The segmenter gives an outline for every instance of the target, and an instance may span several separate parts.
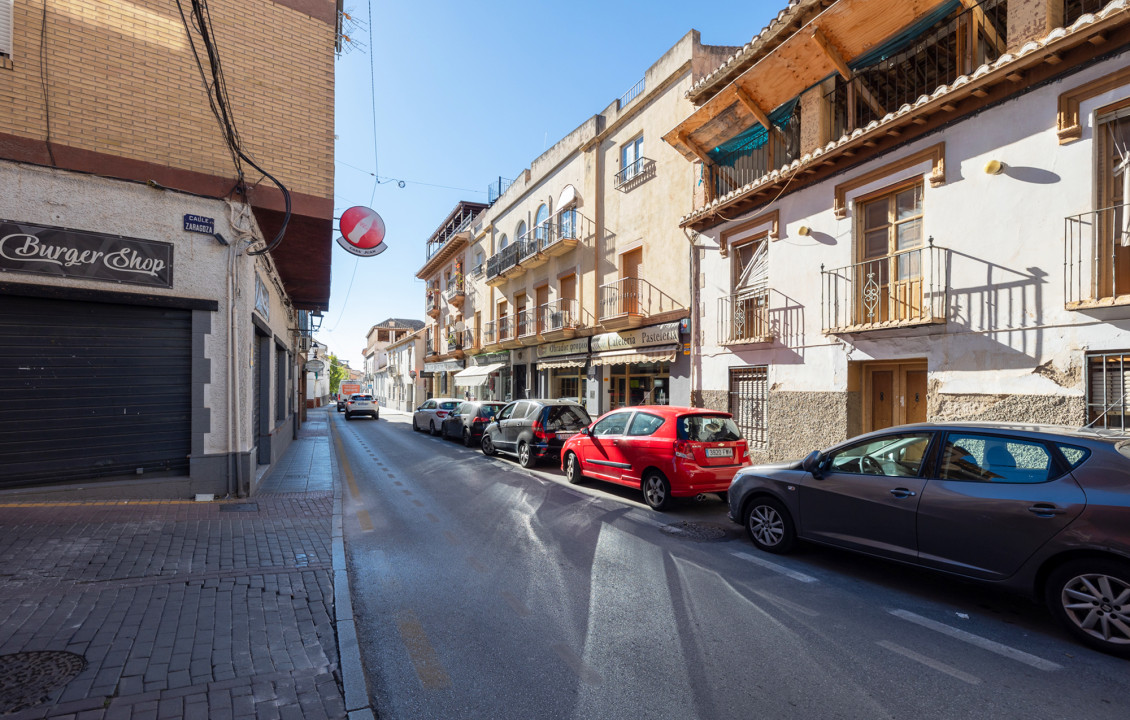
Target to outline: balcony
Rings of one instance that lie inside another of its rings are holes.
[[[441,308],[439,300],[440,295],[438,290],[432,289],[428,289],[426,292],[425,306],[426,304],[426,313],[433,318],[438,318],[441,312]]]
[[[719,343],[724,346],[766,343],[774,341],[769,320],[769,294],[766,290],[740,292],[719,298],[718,329]]]
[[[458,308],[462,308],[465,297],[464,286],[462,280],[458,279],[444,291],[443,296],[446,301]]]
[[[1066,218],[1065,237],[1065,306],[1071,310],[1126,305],[1130,305],[1130,205],[1119,205]]]
[[[486,262],[486,283],[493,287],[501,286],[508,280],[546,263],[550,258],[564,255],[583,243],[590,243],[595,233],[595,223],[579,214],[575,209],[568,209],[539,224],[509,245],[493,255]]]
[[[639,159],[631,163],[615,174],[614,179],[614,188],[621,192],[629,192],[656,175],[656,164],[654,160],[641,156]]]
[[[494,288],[505,283],[508,278],[519,274],[519,259],[525,252],[524,242],[516,241],[493,255],[487,260],[486,282]]]
[[[637,278],[624,278],[598,287],[599,324],[606,330],[613,331],[638,327],[646,320],[653,321],[672,319],[685,315],[687,309],[681,306],[672,298],[645,280]]]
[[[822,331],[827,334],[840,334],[945,323],[948,304],[948,250],[934,245],[931,237],[929,246],[900,251],[886,256],[869,259],[833,270],[821,268],[822,284]]]
[[[464,357],[463,347],[462,334],[455,331],[451,330],[444,342],[444,346],[446,349],[446,355],[452,358],[458,359]]]
[[[540,334],[545,342],[553,342],[571,339],[575,337],[580,326],[576,299],[559,299],[539,307],[542,325]]]
[[[709,153],[716,164],[710,170],[710,180],[713,193],[712,197],[719,197],[754,182],[775,170],[800,158],[800,142],[801,122],[799,103],[769,117],[774,129],[769,132],[759,125],[741,134]]]
[[[436,349],[432,338],[429,333],[429,336],[425,338],[425,356],[433,356],[438,354]]]
[[[521,343],[518,339],[517,334],[517,325],[515,315],[508,315],[498,319],[498,340],[499,344],[502,349],[513,349],[521,347]]]
[[[539,328],[538,312],[534,309],[526,309],[520,311],[517,315],[517,338],[520,343],[527,346],[540,344],[541,340],[538,336]]]
[[[474,329],[466,329],[463,333],[463,348],[465,352],[474,352],[481,349],[480,340]]]
[[[491,352],[501,349],[498,330],[498,323],[495,321],[491,321],[484,324],[482,328],[479,347],[481,350]]]

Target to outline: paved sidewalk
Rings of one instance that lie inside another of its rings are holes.
[[[326,413],[315,412],[256,496],[245,501],[0,502],[0,714],[8,718],[247,718],[346,718],[335,627],[334,548],[334,487]]]

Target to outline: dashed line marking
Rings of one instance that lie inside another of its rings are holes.
[[[522,617],[530,617],[533,613],[531,609],[530,609],[509,591],[504,590],[500,593],[503,598],[514,611],[518,615]]]
[[[425,689],[434,690],[450,687],[451,682],[427,636],[419,620],[410,609],[397,614],[397,627],[420,681]]]
[[[770,593],[759,590],[753,590],[755,594],[780,607],[811,617],[818,617],[820,613]]]
[[[479,573],[486,573],[487,569],[478,559],[472,556],[467,558],[468,564]]]
[[[357,511],[356,513],[361,529],[366,532],[374,531],[374,527],[368,512],[362,509]]]
[[[424,504],[419,500],[417,499],[413,499],[413,504],[419,507],[423,507]]]
[[[397,486],[401,486],[404,484],[399,481],[396,481],[394,484]]]
[[[413,495],[413,492],[410,490],[402,490],[402,493],[407,496],[409,496]]]
[[[440,521],[438,517],[431,513],[428,513],[426,516],[431,522],[435,523],[439,523]]]
[[[551,646],[557,654],[582,681],[588,684],[599,684],[602,676],[589,666],[568,646],[562,643],[557,643]]]
[[[790,569],[778,564],[774,563],[744,552],[733,552],[732,555],[770,570],[804,583],[814,583],[818,582],[817,578]]]
[[[988,651],[1020,662],[1043,671],[1053,671],[1062,669],[1061,665],[1030,654],[1003,644],[930,619],[905,610],[893,609],[890,614],[921,626],[949,636]]]
[[[888,641],[877,641],[878,645],[898,654],[962,681],[974,685],[982,684],[981,678],[971,675],[949,665],[920,654],[912,650]]]
[[[454,533],[450,531],[445,531],[444,534],[445,538],[453,545],[461,545],[460,540],[456,537]]]

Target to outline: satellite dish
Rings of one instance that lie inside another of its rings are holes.
[[[454,326],[455,332],[463,332],[465,329],[465,324],[461,321],[457,321]]]

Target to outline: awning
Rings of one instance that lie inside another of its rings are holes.
[[[568,355],[553,357],[538,361],[537,366],[538,370],[572,368],[584,367],[587,363],[589,357],[587,353]]]
[[[680,345],[674,345],[599,353],[592,355],[591,363],[595,366],[604,366],[620,364],[664,362],[673,362],[677,355]]]
[[[497,371],[504,366],[504,363],[496,363],[482,366],[475,366],[469,367],[460,371],[453,376],[454,384],[460,387],[478,387],[486,384],[490,374]]]

